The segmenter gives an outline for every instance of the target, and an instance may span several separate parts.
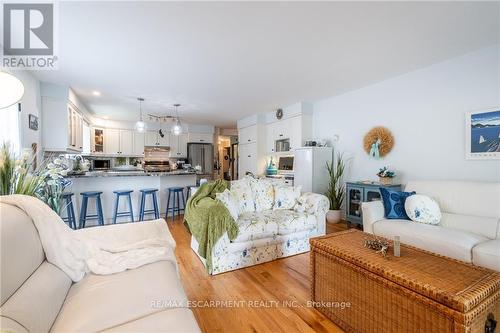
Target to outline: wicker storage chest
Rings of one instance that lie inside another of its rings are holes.
[[[394,257],[390,248],[387,257],[364,247],[363,240],[370,235],[352,229],[345,231],[311,239],[311,293],[314,307],[347,332],[420,332],[424,333],[467,332],[488,332],[485,327],[492,327],[500,316],[500,273],[495,272],[405,245],[401,245],[401,257]],[[497,332],[500,332],[500,322],[497,326]]]

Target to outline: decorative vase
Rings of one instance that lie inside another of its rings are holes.
[[[339,223],[341,220],[341,210],[329,210],[326,215],[327,222],[332,223]]]
[[[392,178],[388,177],[379,177],[379,182],[383,185],[392,185]]]

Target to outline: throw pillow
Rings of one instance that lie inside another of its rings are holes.
[[[417,222],[427,224],[437,225],[440,221],[442,216],[438,203],[430,197],[423,195],[413,195],[406,200],[405,205],[405,210],[407,214],[411,220]]]
[[[405,208],[405,202],[407,198],[415,194],[417,192],[403,192],[386,189],[381,187],[380,192],[382,197],[385,214],[386,219],[403,219],[410,220],[406,213]]]
[[[231,192],[231,191],[227,189],[222,192],[216,194],[216,199],[222,202],[229,212],[235,221],[238,219],[239,211],[239,207],[238,202],[235,197]]]
[[[274,186],[275,194],[275,203],[273,208],[274,210],[285,209],[293,209],[301,193],[301,186],[293,187],[295,186],[277,185]]]
[[[274,188],[272,182],[265,179],[258,179],[250,183],[251,188],[255,205],[255,210],[258,212],[272,209],[275,201],[274,194]]]
[[[254,178],[245,177],[242,179],[230,182],[230,190],[238,202],[239,210],[238,209],[239,214],[246,212],[251,212],[255,211],[253,196],[251,188],[250,183],[254,181]]]

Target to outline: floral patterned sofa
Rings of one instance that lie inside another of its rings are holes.
[[[264,179],[255,179],[247,177],[230,183],[230,190],[217,194],[217,199],[224,203],[240,228],[236,238],[231,241],[226,233],[218,240],[212,251],[212,269],[208,272],[213,275],[274,260],[278,258],[285,257],[309,251],[309,238],[325,234],[326,224],[326,213],[329,207],[329,202],[326,196],[313,193],[300,193],[300,187],[293,187],[276,180]],[[197,254],[198,244],[193,236],[190,243],[192,248]],[[202,262],[206,265],[205,259],[201,258]]]

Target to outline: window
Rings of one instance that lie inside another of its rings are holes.
[[[3,144],[3,142],[9,142],[13,150],[18,153],[20,152],[20,138],[19,119],[18,104],[14,104],[14,105],[0,110],[0,144]]]

